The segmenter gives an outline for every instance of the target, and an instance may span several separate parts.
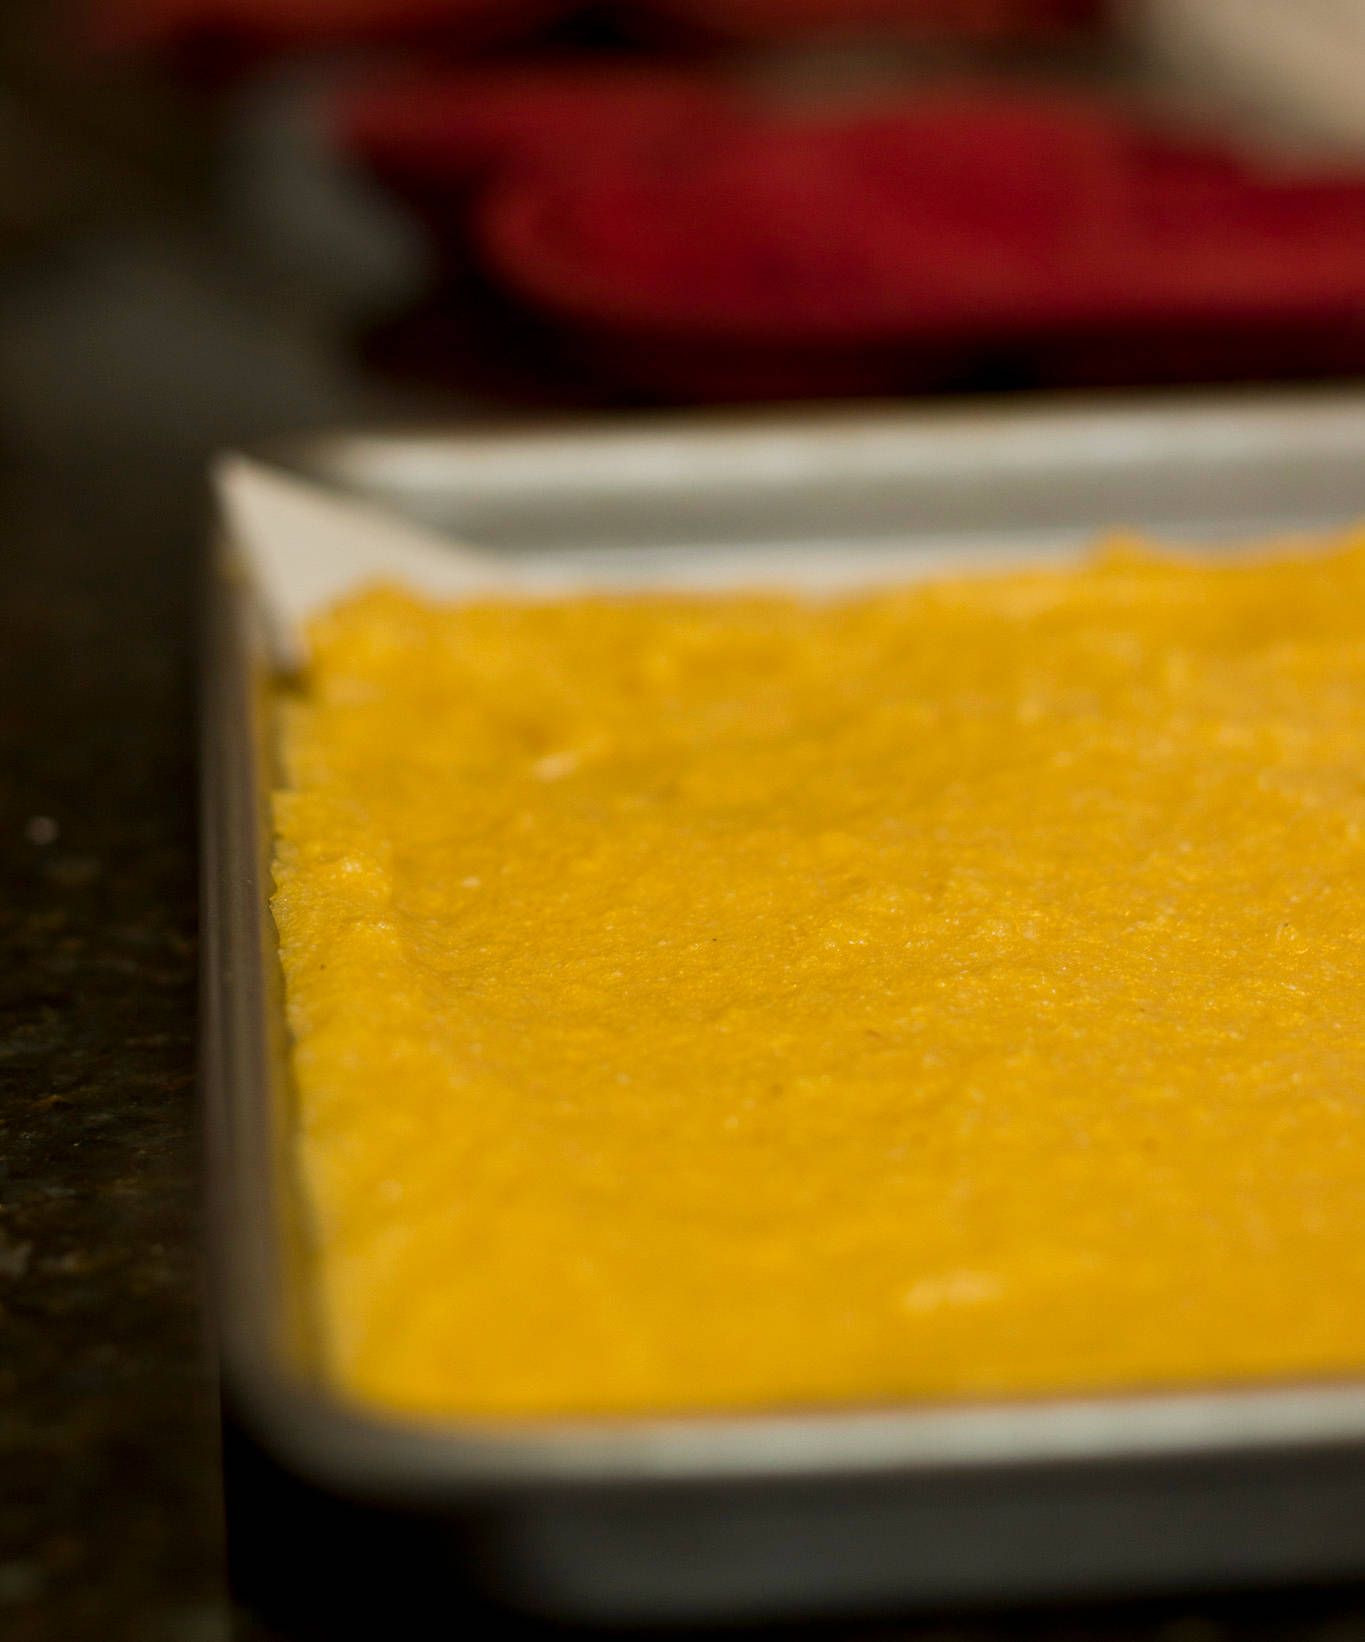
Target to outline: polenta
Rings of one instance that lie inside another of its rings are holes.
[[[1189,562],[1117,547],[1075,569],[986,575],[826,601],[750,595],[622,595],[441,607],[384,587],[355,596],[314,623],[310,674],[284,707],[274,895],[295,1056],[300,1156],[329,1376],[346,1397],[415,1414],[498,1414],[789,1407],[1334,1374],[1365,1366],[1365,536],[1316,554]]]

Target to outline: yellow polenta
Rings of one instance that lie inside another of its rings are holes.
[[[1365,1362],[1365,538],[1315,557],[1215,566],[1114,549],[1079,570],[991,575],[825,602],[754,596],[620,596],[443,608],[382,588],[349,601],[314,625],[315,664],[284,718],[286,789],[277,796],[276,903],[296,1057],[302,1175],[311,1218],[329,1371],[346,1395],[410,1412],[496,1412],[738,1408],[1146,1385],[1341,1371]]]

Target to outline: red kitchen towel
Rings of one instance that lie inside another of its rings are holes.
[[[753,119],[698,129],[661,164],[638,150],[580,170],[565,162],[508,168],[483,197],[477,220],[478,242],[499,278],[532,302],[568,317],[636,329],[820,342],[926,333],[957,336],[1009,330],[1102,301],[1095,268],[1117,216],[1114,124],[1089,106],[948,92],[924,98],[902,114],[840,119]]]
[[[778,39],[787,37],[868,34],[910,35],[981,41],[1044,39],[1094,28],[1103,22],[1109,9],[1104,0],[647,0],[647,10],[697,26],[719,37],[738,39]]]
[[[182,47],[211,39],[245,51],[292,49],[437,33],[453,38],[516,38],[553,17],[589,10],[587,0],[85,0],[93,34],[102,41],[133,47]],[[616,9],[624,16],[658,14],[724,38],[767,39],[827,33],[888,31],[974,39],[1029,38],[1094,24],[1103,14],[1105,0],[626,0]]]
[[[562,66],[528,63],[484,69],[396,71],[344,93],[335,108],[335,122],[345,147],[401,189],[424,187],[456,203],[470,183],[510,171],[570,168],[576,174],[622,163],[667,168],[669,152],[691,148],[707,131],[743,120],[752,105],[721,78],[665,67],[626,67],[588,62],[567,71]]]
[[[585,81],[546,69],[539,76],[397,84],[350,99],[339,116],[348,141],[442,219],[495,284],[640,385],[677,386],[681,374],[716,391],[766,381],[897,385],[970,376],[974,360],[1011,351],[1038,377],[1113,373],[1178,375],[1184,358],[1203,360],[1195,375],[1358,367],[1365,324],[1365,175],[1280,175],[1209,140],[1182,137],[1091,96],[965,85],[907,96],[898,107],[832,117],[779,111],[683,73],[649,81],[620,70]]]
[[[842,337],[984,335],[1161,318],[1263,317],[1365,301],[1365,179],[1274,179],[1214,149],[1141,134],[1099,106],[957,93],[927,97],[902,114],[840,120],[758,121],[698,132],[662,166],[640,150],[579,168],[566,159],[507,169],[483,197],[476,233],[493,270],[528,299],[570,317],[641,328],[830,340]]]

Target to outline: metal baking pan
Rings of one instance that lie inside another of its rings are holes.
[[[292,1211],[289,1084],[279,969],[268,905],[269,669],[248,591],[226,569],[215,578],[204,694],[204,1047],[212,1267],[225,1390],[235,1421],[280,1473],[328,1502],[350,1501],[419,1555],[434,1582],[547,1617],[595,1624],[725,1622],[1066,1596],[1127,1595],[1334,1578],[1365,1573],[1365,1380],[1097,1397],[712,1417],[427,1424],[355,1412],[329,1397],[310,1364],[306,1261]],[[1227,539],[1327,527],[1365,516],[1365,395],[1294,396],[746,416],[651,417],[562,429],[342,434],[299,443],[272,458],[339,491],[380,501],[526,565],[553,561],[614,581],[742,573],[769,582],[817,565],[854,579],[885,565],[971,565],[987,554],[1027,558],[1071,547],[1113,524],[1187,538]]]

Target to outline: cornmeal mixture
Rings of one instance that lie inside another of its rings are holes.
[[[1079,570],[992,575],[823,603],[754,596],[622,596],[442,609],[388,589],[367,592],[318,621],[306,690],[287,707],[275,901],[296,1050],[302,1156],[331,1374],[349,1396],[417,1412],[661,1410],[846,1403],[1327,1373],[1365,1367],[1365,536],[1318,557],[1188,564],[1116,547]]]

